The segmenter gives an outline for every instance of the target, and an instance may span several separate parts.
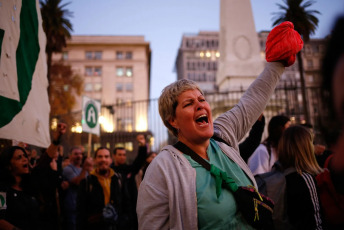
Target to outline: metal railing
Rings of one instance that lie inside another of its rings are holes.
[[[114,122],[113,131],[110,132],[102,129],[100,137],[94,137],[92,142],[92,148],[93,152],[98,146],[105,146],[112,150],[119,145],[123,145],[127,150],[129,163],[135,158],[138,147],[135,138],[138,133],[144,133],[148,140],[150,140],[150,151],[154,151],[159,152],[162,147],[169,143],[173,143],[174,139],[162,122],[158,110],[158,99],[151,99],[149,100],[133,101],[129,103],[122,103],[103,106],[102,111],[103,115],[107,113]],[[306,95],[310,121],[305,121],[304,111],[302,104],[301,87],[293,82],[283,82],[277,87],[268,104],[264,112],[267,124],[272,116],[282,114],[290,117],[293,123],[297,124],[306,122],[313,125],[316,136],[320,136],[319,128],[320,116],[320,87],[310,87],[306,88]],[[212,109],[214,119],[222,113],[228,110],[237,104],[244,92],[244,90],[218,93],[206,94],[206,98]],[[77,145],[87,146],[88,139],[86,133],[70,133],[68,140],[68,146]],[[263,135],[263,140],[267,135],[266,129]]]
[[[308,87],[306,90],[306,95],[310,121],[305,121],[304,110],[302,104],[301,87],[293,82],[284,82],[277,87],[268,104],[264,112],[266,119],[266,123],[267,125],[271,117],[280,114],[282,114],[290,117],[293,123],[298,124],[307,122],[313,125],[316,134],[319,134],[319,125],[320,91],[320,87]],[[141,113],[139,107],[142,110],[148,111],[147,117],[148,123],[147,131],[151,134],[154,139],[154,142],[151,147],[153,151],[158,151],[165,145],[170,142],[171,135],[169,135],[167,130],[160,118],[158,110],[158,99],[153,99],[145,101],[132,102],[132,106],[136,108],[136,113]],[[213,117],[214,119],[223,112],[228,110],[236,104],[237,104],[244,92],[244,90],[234,91],[222,93],[205,94],[206,98],[212,109]],[[121,117],[126,117],[125,108],[121,105],[114,105],[113,107],[115,111],[122,111]],[[266,131],[263,136],[263,138],[267,136]],[[128,107],[128,116],[131,114]],[[133,124],[134,128],[137,124]]]

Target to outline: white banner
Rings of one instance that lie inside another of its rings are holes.
[[[15,140],[42,147],[48,147],[51,142],[49,132],[49,115],[50,109],[47,90],[48,85],[47,74],[46,53],[45,55],[46,38],[42,26],[42,21],[39,4],[38,0],[27,0],[23,1],[9,0],[0,0],[0,138]]]
[[[83,109],[82,107],[83,112],[82,127],[83,132],[85,132],[95,134],[99,136],[100,134],[100,128],[99,119],[100,115],[101,103],[86,96],[83,96]]]

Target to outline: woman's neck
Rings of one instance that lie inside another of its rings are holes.
[[[207,151],[210,141],[210,139],[208,139],[204,141],[196,143],[183,138],[178,138],[178,140],[186,145],[191,149],[197,154],[203,158],[209,160],[207,153]]]
[[[11,187],[16,190],[21,191],[22,189],[21,184],[20,186],[22,179],[22,177],[17,175],[15,177],[14,175],[15,181],[15,182]]]

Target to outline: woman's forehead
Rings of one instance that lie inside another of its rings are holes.
[[[20,149],[16,149],[14,152],[13,156],[23,155],[27,156],[25,155],[27,154]]]
[[[203,96],[201,92],[199,90],[195,89],[189,89],[191,90],[187,90],[181,93],[178,97],[178,99],[185,98],[191,98],[196,97]]]

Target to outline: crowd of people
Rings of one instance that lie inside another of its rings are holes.
[[[64,156],[60,141],[67,128],[65,124],[60,123],[53,137],[52,143],[40,156],[34,160],[35,165],[30,164],[32,160],[31,149],[28,145],[21,143],[17,146],[13,146],[6,149],[0,154],[0,229],[65,229],[69,230],[82,229],[137,229],[136,206],[137,189],[136,184],[136,179],[142,178],[149,163],[157,153],[148,152],[146,140],[143,134],[137,135],[138,149],[138,154],[133,163],[129,165],[126,159],[126,150],[121,147],[115,148],[113,156],[108,148],[101,147],[96,150],[93,157],[86,157],[82,147],[75,146],[70,149],[68,156]]]
[[[266,219],[259,229],[344,229],[344,135],[341,131],[344,127],[344,94],[341,88],[344,84],[344,17],[338,19],[330,38],[323,65],[323,98],[327,116],[322,121],[324,135],[332,136],[327,149],[315,145],[312,127],[308,125],[291,124],[290,119],[283,114],[272,117],[268,124],[268,137],[261,142],[265,119],[262,113],[276,86],[285,68],[294,63],[296,53],[302,49],[303,42],[290,22],[283,23],[272,30],[269,35],[266,49],[268,62],[264,70],[246,91],[237,105],[213,120],[211,109],[197,83],[185,79],[177,81],[165,87],[159,99],[159,113],[165,125],[178,140],[177,144],[163,147],[159,154],[148,152],[145,137],[141,134],[136,137],[139,147],[137,156],[131,165],[126,164],[126,149],[117,147],[112,151],[103,146],[96,150],[93,157],[85,157],[80,147],[71,148],[68,157],[64,157],[60,144],[61,137],[66,131],[66,124],[59,124],[51,144],[38,160],[32,159],[34,154],[24,146],[13,146],[0,153],[0,229],[133,229],[254,229],[258,226],[251,224],[258,218]],[[238,197],[238,187],[253,188],[252,192],[268,196],[274,203],[274,210],[270,216],[259,215],[255,201],[255,220],[249,220]],[[241,141],[249,133],[248,137]]]

